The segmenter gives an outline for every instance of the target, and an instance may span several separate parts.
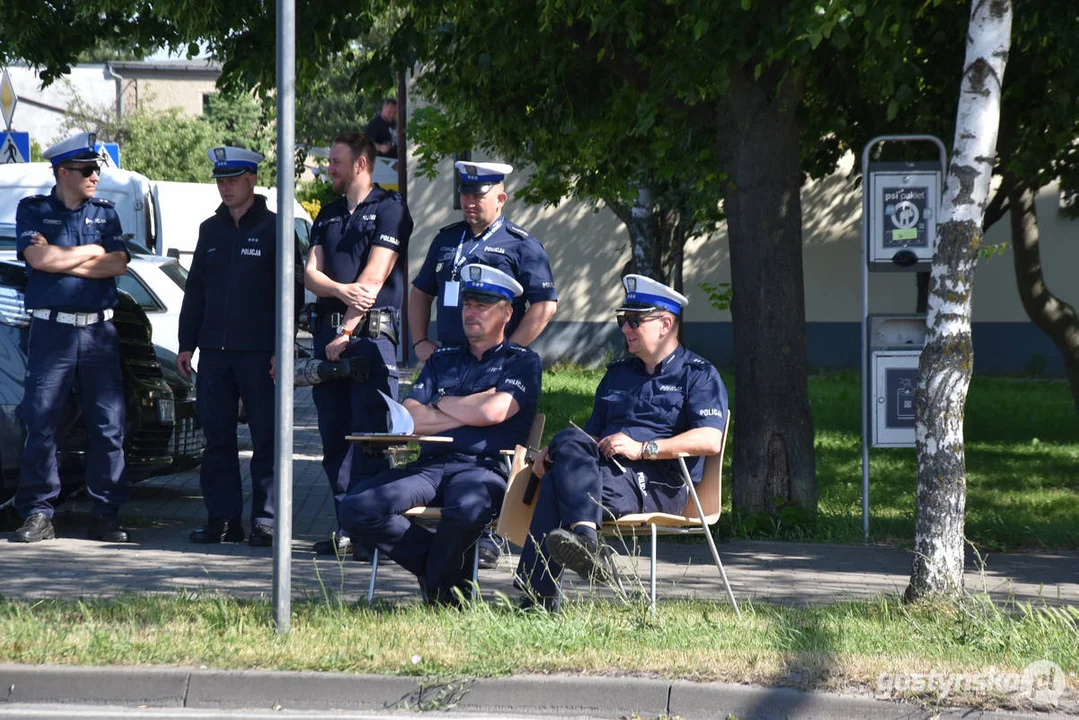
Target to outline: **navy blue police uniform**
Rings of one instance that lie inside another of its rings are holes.
[[[519,411],[503,423],[487,427],[462,426],[441,434],[452,437],[452,443],[425,443],[418,459],[405,467],[386,471],[364,482],[345,498],[340,510],[342,526],[350,536],[378,549],[421,579],[430,600],[452,601],[454,587],[463,588],[470,575],[469,550],[501,506],[506,487],[507,471],[499,451],[526,444],[534,418],[541,385],[541,361],[535,352],[505,340],[477,358],[464,346],[440,348],[427,361],[409,398],[426,406],[439,395],[465,396],[491,389],[509,394],[519,403]],[[434,531],[413,523],[401,513],[420,504],[441,507],[442,518]]]
[[[21,458],[20,478],[13,505],[24,519],[37,512],[52,518],[52,504],[60,490],[56,456],[56,431],[63,421],[66,402],[75,386],[89,433],[85,477],[95,518],[114,518],[127,493],[123,449],[125,410],[117,329],[110,320],[119,298],[114,277],[96,279],[36,270],[27,264],[26,309],[31,312],[25,395],[18,412],[26,428],[26,439]],[[48,195],[21,199],[16,212],[17,255],[20,260],[36,234],[44,236],[50,245],[64,247],[100,244],[108,252],[127,252],[118,216],[111,201],[92,197],[76,209],[68,209],[54,191]]]
[[[369,365],[369,381],[364,383],[327,382],[312,387],[324,452],[323,465],[334,496],[335,513],[353,481],[388,469],[388,459],[353,452],[345,438],[350,433],[386,431],[386,409],[379,390],[396,399],[398,386],[396,359],[401,307],[405,285],[409,241],[413,227],[413,220],[401,196],[376,184],[364,200],[349,214],[346,199],[342,198],[323,207],[315,221],[311,234],[311,245],[321,247],[325,274],[334,281],[345,283],[355,282],[366,265],[372,248],[385,247],[398,253],[396,262],[363,322],[354,331],[342,357],[366,358]],[[339,298],[319,297],[315,304],[316,315],[313,319],[314,350],[316,359],[326,359],[325,348],[334,338],[348,308]]]
[[[253,452],[250,467],[252,482],[251,525],[272,528],[274,520],[274,383],[269,373],[278,329],[275,311],[276,283],[276,214],[268,210],[265,196],[255,194],[254,202],[236,225],[226,205],[221,204],[213,216],[202,223],[187,282],[179,320],[179,348],[181,352],[199,351],[197,407],[206,439],[200,471],[200,484],[210,520],[237,520],[243,513],[243,499],[237,439],[238,405],[242,399],[250,432]],[[302,289],[298,287],[295,295],[302,300]]]
[[[599,525],[603,519],[638,512],[680,513],[685,506],[687,493],[677,460],[650,461],[606,458],[600,454],[596,440],[620,432],[639,442],[668,438],[701,426],[723,429],[728,409],[728,393],[716,369],[704,359],[680,345],[649,374],[642,361],[634,356],[610,364],[596,391],[593,412],[582,430],[565,428],[553,437],[548,450],[551,463],[543,478],[527,540],[517,568],[517,580],[522,588],[529,588],[540,598],[555,598],[561,566],[550,557],[543,539],[552,530],[586,520]],[[701,458],[686,461],[694,482],[699,482],[703,466]]]
[[[467,223],[463,221],[441,228],[429,248],[425,261],[413,283],[420,291],[437,298],[437,339],[442,346],[463,344],[465,340],[462,323],[460,301],[447,306],[445,288],[446,282],[459,282],[461,268],[467,263],[478,263],[499,269],[517,280],[524,288],[523,294],[514,300],[512,318],[506,328],[506,336],[510,337],[519,325],[530,303],[558,300],[548,256],[541,243],[521,227],[500,216],[478,237],[472,234]]]

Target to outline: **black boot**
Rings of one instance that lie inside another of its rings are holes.
[[[21,527],[13,533],[13,541],[17,542],[28,543],[38,542],[42,540],[55,539],[55,531],[50,519],[44,513],[38,512],[28,516]]]
[[[190,542],[201,544],[215,544],[224,542],[239,543],[244,542],[245,536],[241,520],[237,518],[228,519],[218,518],[211,518],[204,527],[194,531],[190,535]]]
[[[88,539],[97,541],[113,543],[125,543],[129,541],[129,535],[127,531],[121,527],[117,516],[113,515],[105,515],[92,518],[87,533]]]
[[[553,560],[564,567],[575,571],[584,580],[604,582],[610,578],[610,571],[606,559],[601,552],[597,531],[591,527],[580,525],[572,531],[559,528],[550,532],[547,536],[547,547]]]

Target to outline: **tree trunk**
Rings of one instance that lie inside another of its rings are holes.
[[[964,530],[966,486],[963,419],[973,360],[971,337],[971,293],[993,168],[1000,110],[1001,86],[1010,39],[1012,9],[1009,0],[973,0],[951,163],[945,188],[929,288],[926,343],[921,355],[916,400],[917,479],[914,560],[906,597],[911,600],[936,596],[957,596],[964,592]]]
[[[721,123],[717,137],[720,165],[729,180],[724,195],[730,247],[733,298],[732,305],[737,406],[733,452],[733,508],[742,513],[765,511],[773,514],[790,502],[815,514],[817,501],[812,419],[808,399],[799,161],[799,131],[795,113],[804,89],[796,72],[753,79],[745,71],[733,70],[731,90],[720,106]]]
[[[1079,413],[1079,319],[1074,308],[1051,293],[1045,283],[1040,259],[1038,222],[1035,205],[1035,192],[1029,185],[1006,173],[1003,181],[1008,193],[1015,274],[1022,304],[1031,321],[1049,336],[1060,352],[1076,408]]]
[[[659,265],[661,242],[658,219],[651,189],[645,186],[640,186],[634,203],[631,207],[611,202],[606,203],[625,225],[630,237],[630,257],[623,269],[622,275],[633,273],[641,274],[665,283],[664,275]]]

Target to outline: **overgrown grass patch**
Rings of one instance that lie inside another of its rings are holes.
[[[222,669],[281,669],[412,675],[495,677],[516,673],[624,674],[827,689],[871,687],[881,673],[1021,671],[1033,661],[1050,660],[1074,675],[1079,665],[1079,610],[1018,605],[1002,611],[981,597],[959,604],[907,605],[895,597],[802,608],[745,602],[740,619],[727,604],[689,600],[663,601],[654,620],[645,602],[576,601],[567,603],[561,614],[516,610],[503,601],[473,605],[464,610],[434,609],[411,603],[353,607],[332,601],[295,602],[291,634],[281,638],[274,633],[271,603],[187,594],[86,601],[0,601],[0,662],[96,665],[191,665]]]

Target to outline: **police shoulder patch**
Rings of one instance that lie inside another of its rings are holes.
[[[466,226],[466,222],[462,220],[445,226],[439,229],[439,233],[449,230]]]
[[[522,239],[530,238],[530,234],[526,230],[515,224],[509,221],[506,221],[504,226],[507,232]]]
[[[115,207],[115,203],[113,201],[103,198],[94,197],[90,199],[91,204],[98,206],[107,208],[111,208]]]

